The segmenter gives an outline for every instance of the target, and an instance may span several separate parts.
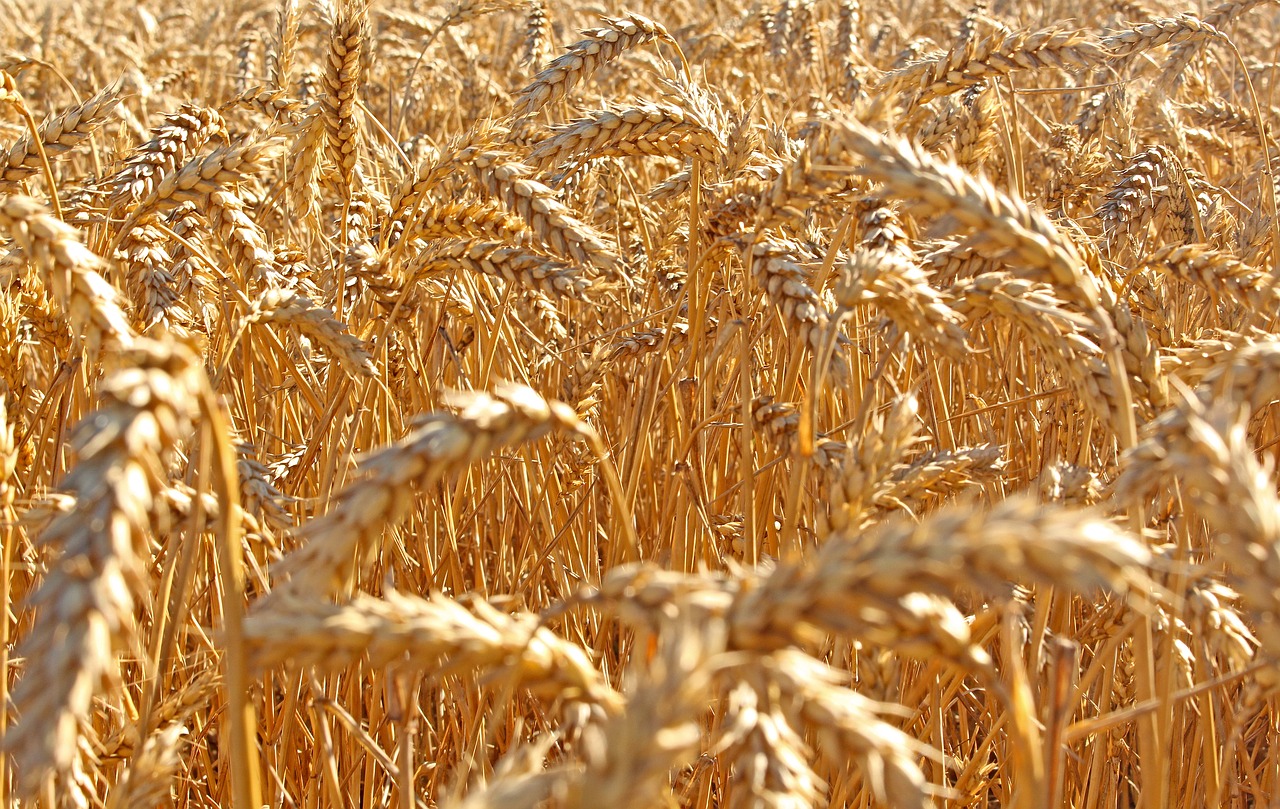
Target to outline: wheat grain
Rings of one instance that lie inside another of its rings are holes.
[[[220,114],[212,110],[193,105],[186,105],[177,112],[166,117],[164,123],[155,130],[151,139],[139,147],[122,168],[112,179],[112,203],[118,205],[135,202],[153,193],[157,185],[212,140],[226,135],[226,126]]]
[[[1087,32],[1065,28],[1049,28],[1041,31],[1012,34],[998,31],[980,41],[968,41],[940,57],[921,60],[886,74],[876,89],[884,94],[893,94],[908,89],[916,91],[910,104],[919,105],[940,97],[963,90],[994,77],[1006,75],[1016,70],[1037,70],[1049,67],[1064,69],[1091,67],[1103,61],[1107,51]]]
[[[0,200],[0,225],[9,231],[30,256],[32,263],[42,271],[46,285],[53,293],[63,311],[85,338],[91,351],[96,351],[100,344],[105,343],[127,347],[133,339],[133,332],[121,308],[119,292],[98,273],[104,262],[86,247],[75,230],[59,221],[34,199],[12,196]]]
[[[535,692],[575,700],[588,700],[613,711],[620,707],[620,698],[599,675],[581,648],[555,636],[533,615],[506,615],[480,599],[466,604],[440,597],[423,599],[392,592],[381,600],[362,596],[340,607],[320,601],[276,600],[272,609],[259,611],[247,619],[245,631],[254,666],[307,665],[342,668],[364,661],[375,667],[407,663],[442,676],[475,670],[499,679],[506,669]]]
[[[275,322],[291,325],[304,335],[313,339],[327,350],[349,372],[366,376],[377,376],[377,369],[363,342],[347,332],[346,325],[337,320],[333,312],[317,305],[309,299],[290,290],[277,288],[269,288],[255,300],[243,320],[244,324]]]
[[[547,401],[528,388],[513,385],[496,390],[494,396],[476,393],[455,395],[461,410],[458,414],[440,413],[429,416],[402,440],[365,460],[366,477],[345,488],[338,496],[331,512],[304,525],[305,544],[279,564],[280,572],[289,576],[272,595],[335,594],[365,561],[375,555],[384,528],[403,519],[413,501],[413,489],[425,489],[452,472],[480,459],[501,446],[532,440],[554,429],[576,430],[577,417],[562,403]]]
[[[548,64],[516,98],[512,115],[518,119],[531,115],[564,96],[577,84],[597,71],[605,64],[616,59],[625,51],[656,40],[674,44],[674,40],[662,25],[638,14],[630,14],[622,18],[606,18],[604,27],[583,31],[584,39],[570,46],[565,53]]]
[[[68,152],[90,137],[107,119],[120,101],[122,85],[118,82],[107,86],[90,98],[43,122],[38,129],[43,150],[49,159]],[[6,158],[0,162],[0,188],[17,184],[41,171],[40,153],[28,134],[15,142],[8,150]]]
[[[162,480],[162,459],[187,432],[193,391],[198,390],[202,369],[188,350],[140,341],[128,365],[105,386],[103,407],[77,430],[80,460],[65,483],[77,495],[74,509],[54,520],[43,533],[42,543],[58,551],[58,557],[32,601],[39,620],[22,648],[29,663],[12,697],[23,718],[21,724],[5,735],[4,746],[20,767],[22,793],[32,795],[47,776],[57,775],[68,790],[79,788],[66,781],[78,755],[79,724],[90,716],[90,703],[115,664],[115,657],[129,647],[126,642],[135,618],[135,592],[145,599],[146,569],[151,554],[147,534],[158,514],[153,498]]]
[[[581,298],[592,282],[577,268],[538,254],[518,245],[469,239],[454,239],[439,244],[425,251],[411,266],[411,273],[425,274],[461,270],[483,273],[508,280],[534,290],[541,290],[550,295],[560,297]]]

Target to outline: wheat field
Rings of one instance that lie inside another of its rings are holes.
[[[903,0],[636,1],[428,0],[0,0],[0,655],[0,806],[321,809],[963,807],[1275,807],[1280,793],[1280,385],[1280,3]]]

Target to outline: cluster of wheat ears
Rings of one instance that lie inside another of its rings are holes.
[[[1188,8],[1176,0],[1077,3],[646,0],[629,7],[532,0],[106,0],[100,3],[0,1],[0,807],[495,807],[1265,807],[1280,793],[1280,411],[1280,182],[1280,6],[1257,0]]]

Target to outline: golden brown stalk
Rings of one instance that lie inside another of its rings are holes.
[[[28,142],[35,153],[36,163],[42,171],[50,198],[50,204],[56,217],[60,220],[65,219],[59,198],[58,188],[39,128],[31,111],[23,97],[18,91],[13,78],[6,72],[0,69],[0,107],[12,106],[26,125]]]

